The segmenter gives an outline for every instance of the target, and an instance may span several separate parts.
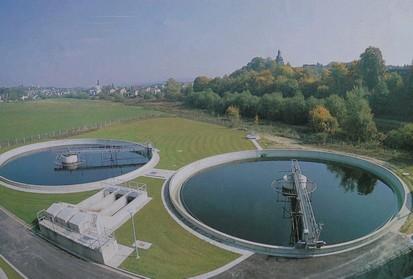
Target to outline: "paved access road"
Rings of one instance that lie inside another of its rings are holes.
[[[309,279],[330,279],[345,278],[359,274],[365,271],[370,267],[378,266],[389,260],[400,253],[406,253],[410,251],[405,238],[398,233],[390,232],[380,239],[373,243],[353,251],[327,256],[302,259],[291,259],[261,255],[256,254],[250,257],[236,266],[213,278],[216,279],[248,279],[252,278],[269,279],[275,279],[279,278],[288,279],[300,279],[304,278]]]
[[[131,278],[124,275],[85,261],[71,255],[40,238],[34,235],[24,226],[8,215],[0,209],[0,253],[26,276],[30,279],[63,279],[80,278],[84,279],[89,278],[107,279],[112,278]]]

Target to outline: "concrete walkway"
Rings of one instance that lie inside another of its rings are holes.
[[[160,169],[152,168],[154,169],[150,169],[143,174],[146,178],[147,177],[162,179],[168,179],[177,171],[170,170]]]
[[[27,276],[26,276],[12,264],[2,255],[0,253],[0,260],[2,260],[4,262],[11,268],[23,279],[28,279]],[[7,278],[7,274],[4,273],[4,269],[3,271],[0,267],[0,279],[5,279],[1,276],[6,276],[5,278],[8,279]],[[1,272],[2,270],[4,274],[1,274]]]
[[[291,259],[255,254],[231,269],[215,277],[217,279],[231,279],[235,278],[239,279],[256,278],[268,279],[279,278],[305,278],[310,279],[327,278],[344,278],[362,273],[362,272],[380,265],[400,254],[408,253],[410,249],[406,238],[397,233],[389,233],[384,236],[379,241],[359,249],[341,254],[321,257],[302,259]]]
[[[256,139],[251,139],[249,140],[253,143],[257,150],[263,150],[263,149],[260,145]]]
[[[8,279],[8,278],[5,272],[0,268],[0,279]]]
[[[53,279],[57,278],[61,279],[78,278],[102,279],[119,278],[132,278],[123,274],[80,259],[71,255],[34,235],[24,226],[8,215],[4,211],[0,209],[0,253],[12,264],[30,279]]]

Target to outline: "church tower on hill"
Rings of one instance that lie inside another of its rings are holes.
[[[281,52],[282,51],[278,50],[277,55],[275,61],[277,65],[284,65],[284,61],[282,55],[281,57]]]

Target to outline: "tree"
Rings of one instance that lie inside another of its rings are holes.
[[[275,86],[276,90],[282,92],[284,97],[290,97],[294,96],[297,92],[299,88],[297,80],[288,78],[284,76],[280,76],[278,77],[277,77],[274,83],[275,83]]]
[[[402,148],[411,151],[413,151],[413,123],[409,123],[411,124],[407,124],[400,128],[395,130],[390,131],[387,137],[384,142],[385,145],[395,148]]]
[[[307,120],[308,112],[305,100],[303,94],[299,94],[295,96],[290,98],[285,98],[283,104],[283,120],[288,123],[293,124],[305,124]]]
[[[373,120],[373,115],[371,111],[370,107],[367,101],[364,97],[367,93],[365,89],[360,87],[357,87],[347,93],[346,98],[346,117],[343,123],[343,127],[347,134],[350,139],[361,141],[365,141],[374,138],[377,132],[376,126]]]
[[[259,124],[260,119],[259,118],[258,114],[256,114],[255,117],[254,122],[255,126],[258,126]]]
[[[332,63],[332,64],[327,76],[327,85],[332,94],[336,94],[340,96],[344,96],[346,92],[350,89],[349,86],[349,80],[348,78],[349,72],[345,64],[341,63]]]
[[[299,86],[303,94],[306,98],[312,96],[318,97],[317,96],[317,88],[319,87],[320,83],[319,79],[317,77],[311,76],[309,77],[304,77],[300,82]]]
[[[382,54],[379,48],[369,47],[360,55],[359,68],[365,86],[370,90],[376,87],[379,82],[383,77],[385,70],[385,66],[384,61],[382,57]]]
[[[312,109],[309,113],[309,120],[310,124],[314,131],[319,132],[334,134],[336,131],[338,127],[338,123],[337,121],[324,106],[320,105],[319,105]]]
[[[208,87],[209,81],[210,81],[208,77],[204,76],[200,76],[196,78],[195,79],[193,85],[193,90],[196,92],[198,92],[206,90]]]
[[[389,90],[388,90],[386,82],[384,80],[380,80],[376,86],[373,90],[371,95],[369,97],[370,103],[374,112],[377,114],[384,114],[388,112],[389,102]]]
[[[324,104],[324,99],[322,99],[316,98],[312,96],[306,99],[307,110],[310,111],[314,109],[316,107],[320,105],[323,106]]]
[[[250,117],[254,117],[257,113],[259,99],[258,97],[253,95],[247,90],[235,95],[234,103],[232,103],[232,104],[237,106],[239,109],[242,116]]]
[[[329,94],[330,90],[328,86],[326,85],[321,85],[317,87],[316,96],[316,97],[323,98],[327,97]]]
[[[260,74],[255,75],[252,81],[252,85],[253,91],[257,95],[262,95],[266,93],[271,92],[271,88],[274,84],[274,80],[272,74],[269,70],[265,70],[258,73]]]
[[[346,104],[345,100],[337,95],[334,94],[325,99],[325,105],[326,107],[329,111],[337,120],[340,125],[345,121],[346,113]]]
[[[181,98],[182,96],[181,91],[182,85],[172,78],[169,78],[165,85],[165,97],[170,100],[177,100]]]
[[[228,118],[231,122],[231,126],[234,127],[238,126],[240,119],[240,115],[239,108],[235,106],[229,106],[226,111],[226,114]]]
[[[396,72],[392,72],[390,73],[386,73],[384,77],[390,94],[393,95],[401,95],[404,85],[403,78]]]
[[[283,104],[283,98],[281,93],[277,92],[278,93],[266,94],[261,97],[258,106],[258,112],[262,118],[268,119],[271,120],[281,120],[282,116]]]

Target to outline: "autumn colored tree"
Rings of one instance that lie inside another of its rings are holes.
[[[231,126],[234,127],[238,126],[240,119],[240,111],[238,107],[230,105],[226,110],[226,115],[231,122]]]
[[[309,113],[309,120],[310,124],[314,131],[319,132],[323,132],[331,134],[335,133],[338,127],[338,123],[336,118],[332,116],[328,110],[324,107],[325,106],[319,105],[312,109]]]

